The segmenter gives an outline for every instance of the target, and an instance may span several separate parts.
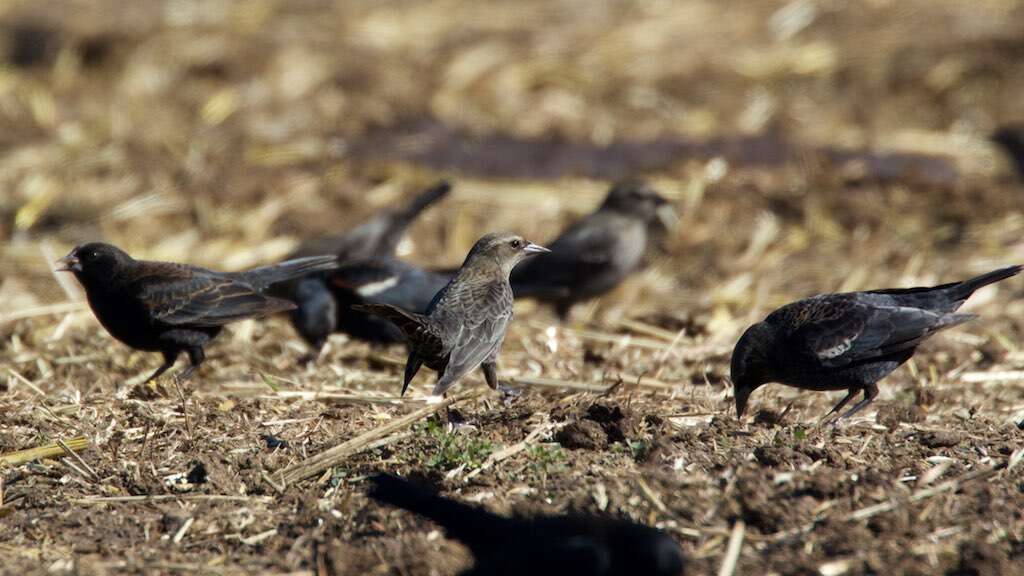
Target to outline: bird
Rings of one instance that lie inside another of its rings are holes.
[[[317,254],[335,254],[341,264],[373,258],[385,258],[393,255],[407,228],[426,208],[444,198],[452,190],[449,182],[441,180],[422,192],[406,205],[382,210],[360,225],[341,234],[311,240],[302,244],[286,258],[294,258]],[[337,331],[345,331],[339,319],[350,311],[347,306],[339,305],[336,299],[335,279],[330,272],[308,275],[280,285],[272,294],[292,301],[297,305],[289,314],[290,321],[296,331],[311,347],[310,360],[318,357],[329,335]]]
[[[887,289],[857,292],[822,294],[788,304],[770,313],[764,320],[749,327],[738,340],[731,357],[730,378],[733,384],[737,416],[742,417],[751,393],[763,384],[774,382],[813,391],[847,390],[847,394],[825,417],[838,412],[861,391],[864,397],[835,422],[848,418],[868,405],[878,394],[877,383],[914,355],[918,346],[937,332],[976,318],[973,314],[956,313],[957,309],[979,288],[1021,273],[1022,265],[1001,268],[967,280],[929,287]]]
[[[223,273],[185,264],[138,260],[112,244],[94,242],[78,246],[57,262],[63,266],[57,270],[72,273],[83,287],[92,311],[111,336],[134,349],[162,353],[164,362],[145,382],[153,381],[171,367],[183,351],[188,355],[190,365],[177,375],[177,381],[187,380],[205,359],[204,348],[221,330],[225,324],[249,318],[268,315],[295,308],[290,301],[263,294],[270,286],[309,273],[330,269],[338,265],[334,255],[305,257],[241,272]]]
[[[330,273],[327,278],[329,288],[337,308],[335,331],[363,341],[378,344],[404,342],[404,336],[394,324],[375,315],[351,308],[356,304],[381,303],[396,306],[406,311],[423,314],[436,294],[453,278],[457,270],[446,269],[428,270],[392,257],[378,257],[348,262]]]
[[[677,576],[684,573],[685,559],[677,543],[663,531],[625,520],[579,514],[525,518],[506,518],[477,507],[442,497],[399,477],[378,473],[370,478],[372,486],[368,494],[375,500],[424,516],[443,527],[448,536],[466,545],[474,557],[474,566],[463,572],[463,576],[574,576],[623,576],[636,574],[647,576]]]
[[[998,129],[990,135],[990,140],[1002,149],[1013,163],[1018,178],[1024,179],[1024,125],[1006,125]]]
[[[603,294],[613,289],[629,275],[642,267],[652,226],[659,217],[674,216],[667,201],[646,183],[638,180],[628,180],[617,183],[611,188],[603,202],[595,211],[573,224],[550,244],[551,255],[525,263],[512,273],[511,282],[516,298],[531,298],[552,304],[559,319],[566,320],[574,304]]]
[[[497,232],[484,235],[474,245],[456,274],[434,297],[423,314],[408,311],[390,304],[373,304],[355,305],[353,309],[378,315],[392,322],[405,335],[409,348],[402,391],[404,395],[412,379],[424,364],[439,374],[433,392],[434,396],[442,395],[463,376],[481,366],[487,383],[493,389],[498,389],[496,361],[513,313],[513,296],[509,281],[509,273],[519,262],[532,255],[546,253],[548,249],[528,241],[515,233]]]

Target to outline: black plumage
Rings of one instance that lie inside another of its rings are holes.
[[[433,298],[454,276],[457,270],[427,270],[397,259],[384,257],[352,261],[331,272],[328,277],[329,287],[337,306],[335,331],[368,342],[381,344],[403,342],[405,338],[394,324],[375,315],[351,307],[356,305],[372,303],[388,304],[410,312],[424,314]]]
[[[1016,171],[1018,178],[1024,180],[1024,126],[1020,125],[1010,125],[999,128],[991,136],[991,140],[1002,148],[1012,162]]]
[[[406,366],[402,394],[423,364],[436,371],[440,375],[432,394],[441,395],[466,374],[480,366],[490,387],[497,389],[496,361],[512,314],[512,291],[508,281],[511,270],[527,256],[548,251],[514,234],[493,233],[484,236],[475,243],[455,277],[436,295],[424,314],[414,313],[389,304],[370,304],[355,306],[354,309],[379,315],[395,324],[406,338],[410,351]]]
[[[426,208],[445,197],[452,188],[448,182],[442,180],[421,193],[406,205],[382,210],[362,224],[341,234],[312,240],[304,243],[288,257],[293,258],[313,254],[335,254],[342,264],[376,258],[388,258],[393,255],[407,228]],[[320,273],[306,276],[293,282],[283,284],[273,295],[293,300],[297,307],[289,314],[292,325],[313,350],[313,357],[319,353],[330,334],[336,332],[349,332],[353,337],[362,338],[364,333],[376,335],[379,331],[362,332],[363,324],[358,318],[349,323],[344,318],[350,310],[347,303],[338,301],[337,283],[333,273]],[[344,298],[347,294],[341,291],[340,296]]]
[[[1018,274],[1023,267],[1011,265],[968,280],[938,286],[818,295],[783,306],[746,330],[735,346],[731,361],[731,373],[738,416],[743,416],[750,393],[765,383],[776,382],[804,389],[820,391],[847,390],[847,394],[828,414],[838,412],[859,392],[863,392],[864,398],[841,417],[847,418],[869,404],[878,393],[877,382],[913,356],[919,344],[937,332],[975,318],[970,314],[960,314],[955,312],[974,291],[984,286]]]
[[[473,554],[475,563],[463,576],[574,576],[622,576],[633,575],[656,576],[677,576],[683,573],[685,561],[678,544],[663,531],[624,520],[583,515],[541,516],[529,519],[507,518],[493,514],[483,509],[438,496],[405,480],[382,473],[372,478],[373,486],[369,493],[374,499],[426,517],[443,527],[448,536],[466,545]]]
[[[525,263],[512,273],[511,284],[517,298],[528,297],[553,304],[560,318],[566,319],[573,304],[604,294],[614,288],[643,264],[652,227],[659,215],[671,210],[666,200],[646,184],[639,181],[626,181],[614,185],[598,209],[572,225],[550,244],[551,253],[545,257]]]
[[[271,285],[303,275],[336,267],[338,262],[334,256],[307,257],[241,272],[223,273],[183,264],[137,260],[115,246],[102,243],[89,243],[75,248],[59,262],[65,265],[59,270],[72,272],[84,288],[91,308],[99,321],[113,337],[135,349],[162,353],[165,361],[146,381],[153,380],[171,367],[181,351],[188,354],[191,365],[179,374],[180,379],[188,378],[203,361],[205,345],[217,335],[225,324],[243,319],[262,316],[294,308],[294,303],[262,294]]]

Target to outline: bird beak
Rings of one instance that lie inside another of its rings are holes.
[[[737,418],[741,418],[745,412],[748,399],[751,391],[745,388],[738,388],[734,388],[735,401],[737,414]]]
[[[58,268],[55,271],[70,272],[78,272],[82,270],[80,263],[77,257],[72,254],[69,254],[54,263],[62,266]]]
[[[549,253],[550,250],[542,246],[535,244],[531,242],[522,250],[527,254],[534,254]]]
[[[656,215],[660,223],[665,229],[670,231],[675,229],[679,222],[679,218],[671,204],[663,200],[659,204],[656,210]]]

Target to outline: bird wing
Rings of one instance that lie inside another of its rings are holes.
[[[354,310],[379,316],[391,322],[402,332],[417,355],[429,358],[439,356],[443,353],[444,341],[441,335],[429,320],[421,314],[409,312],[393,305],[377,303],[365,303],[351,306]]]
[[[204,269],[180,266],[153,269],[151,274],[136,280],[139,298],[150,311],[154,319],[162,323],[171,325],[218,326],[250,317],[261,316],[292,309],[296,306],[288,301],[263,295],[255,291],[252,286]]]
[[[450,290],[443,307],[438,307],[436,323],[449,327],[451,348],[447,366],[433,391],[435,395],[442,394],[463,376],[494,356],[500,347],[512,316],[511,295],[507,285],[500,281],[471,285],[462,285],[459,290]]]
[[[921,308],[875,305],[852,296],[819,302],[799,318],[802,325],[791,334],[797,349],[813,357],[824,366],[836,368],[913,348],[937,331],[970,319],[971,315],[938,313]]]

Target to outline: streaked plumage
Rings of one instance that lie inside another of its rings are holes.
[[[147,381],[154,379],[170,367],[182,351],[187,353],[192,364],[178,376],[186,379],[204,360],[203,347],[217,335],[225,324],[248,318],[267,315],[295,308],[291,302],[262,294],[271,285],[314,272],[330,269],[338,265],[334,256],[307,257],[242,272],[222,273],[184,264],[136,260],[115,246],[101,243],[90,243],[75,248],[60,261],[65,265],[61,270],[72,272],[83,286],[89,303],[97,318],[113,337],[133,348],[161,352],[165,362]]]
[[[428,207],[446,196],[452,188],[448,182],[441,181],[421,193],[404,206],[382,210],[362,224],[342,234],[311,240],[301,245],[290,257],[296,257],[311,254],[336,254],[343,264],[375,258],[391,257],[409,225]],[[319,353],[330,334],[339,331],[361,338],[360,323],[358,317],[353,324],[346,324],[345,316],[350,310],[347,303],[338,303],[335,278],[331,272],[309,275],[293,282],[283,284],[272,294],[294,301],[297,307],[289,316],[295,329],[313,349],[313,357]]]
[[[604,294],[614,288],[628,276],[642,266],[647,249],[651,226],[662,211],[670,209],[664,199],[650,187],[640,181],[626,181],[615,185],[597,210],[571,226],[550,244],[551,255],[525,263],[513,272],[511,281],[516,297],[530,297],[553,304],[559,316],[565,320],[573,304]]]
[[[508,326],[512,317],[512,291],[508,282],[509,274],[515,265],[530,255],[548,251],[516,235],[505,233],[491,233],[477,241],[454,278],[436,295],[424,314],[413,313],[388,304],[357,305],[355,309],[379,315],[395,324],[405,336],[410,350],[405,372],[403,394],[422,364],[438,372],[439,378],[433,393],[441,395],[463,376],[478,367],[482,367],[489,387],[497,388],[496,361]]]
[[[557,516],[542,516],[526,519],[501,517],[480,508],[439,496],[398,477],[380,474],[370,479],[373,484],[369,494],[372,498],[426,517],[443,527],[448,536],[466,545],[474,556],[474,566],[464,572],[462,576],[564,576],[575,575],[598,576],[679,576],[684,572],[685,560],[677,543],[665,533],[654,528],[624,520],[578,514]]]
[[[777,382],[808,390],[847,390],[848,394],[828,414],[836,413],[861,391],[865,397],[841,417],[847,418],[871,402],[878,393],[877,382],[912,357],[919,344],[939,331],[972,319],[975,315],[954,313],[973,292],[984,286],[1018,274],[1023,267],[1010,266],[964,281],[932,287],[881,290],[820,295],[794,302],[774,311],[763,321],[749,327],[736,344],[731,361],[731,372],[738,416],[743,416],[749,394],[764,383]]]

